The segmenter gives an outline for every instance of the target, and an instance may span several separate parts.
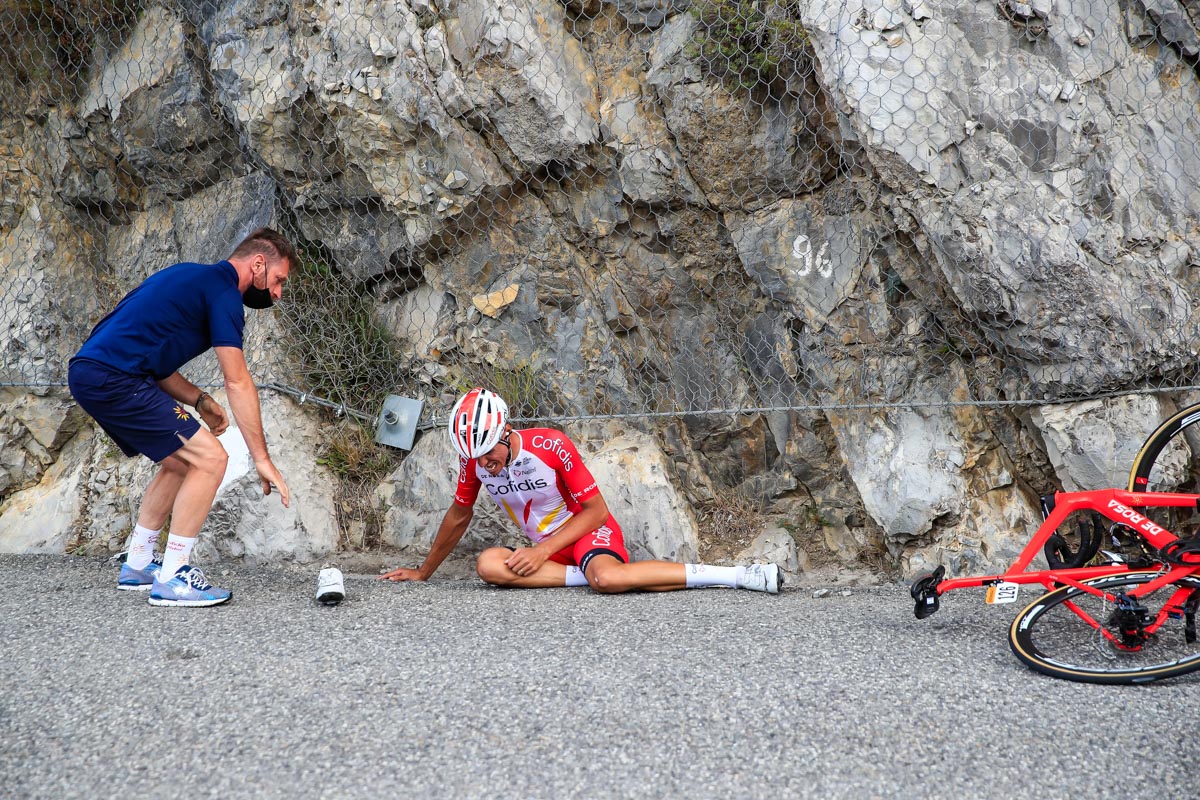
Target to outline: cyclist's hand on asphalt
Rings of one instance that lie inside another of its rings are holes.
[[[427,578],[421,574],[419,570],[407,568],[397,568],[379,576],[378,580],[388,580],[396,582],[405,581],[425,581]]]
[[[228,428],[228,418],[222,406],[210,395],[206,395],[197,410],[202,420],[216,437],[220,435]]]
[[[517,575],[524,577],[532,575],[538,571],[547,560],[547,556],[535,548],[520,548],[505,560],[505,565]]]
[[[290,491],[282,475],[270,460],[267,459],[261,462],[256,462],[255,467],[259,475],[263,491],[265,496],[270,495],[273,488],[279,492],[283,506],[290,507]]]

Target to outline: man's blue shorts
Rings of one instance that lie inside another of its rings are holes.
[[[102,428],[127,457],[140,453],[157,463],[174,453],[199,430],[200,425],[185,409],[183,405],[166,394],[151,377],[129,375],[88,359],[71,359],[68,372],[68,385],[76,401]]]

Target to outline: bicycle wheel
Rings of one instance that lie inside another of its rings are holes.
[[[1155,616],[1169,600],[1180,609],[1191,599],[1190,616],[1181,613],[1168,618],[1157,631],[1143,640],[1133,641],[1122,636],[1118,610],[1111,599],[1113,595],[1134,589],[1157,577],[1158,572],[1129,572],[1088,580],[1087,584],[1108,593],[1108,597],[1098,597],[1073,586],[1062,587],[1041,597],[1016,616],[1010,629],[1010,646],[1019,660],[1038,672],[1074,681],[1110,684],[1144,683],[1200,669],[1200,643],[1194,633],[1189,637],[1187,631],[1188,619],[1195,617],[1195,602],[1200,599],[1200,577],[1187,576],[1140,599],[1141,604]],[[1103,635],[1105,629],[1128,644],[1121,647]],[[1101,627],[1101,631],[1089,624],[1089,619]]]
[[[1194,483],[1194,472],[1191,468],[1191,452],[1184,439],[1175,439],[1196,423],[1200,421],[1200,403],[1181,410],[1159,425],[1146,439],[1134,460],[1129,474],[1127,491],[1171,491],[1189,483]]]
[[[1200,403],[1181,410],[1166,420],[1148,436],[1134,460],[1128,478],[1127,490],[1135,492],[1180,492],[1195,493],[1200,491],[1200,475],[1197,470],[1192,448],[1186,439],[1195,441],[1195,432],[1188,432],[1200,419]],[[1200,534],[1200,516],[1194,508],[1153,508],[1142,510],[1146,515],[1178,536],[1185,538]]]

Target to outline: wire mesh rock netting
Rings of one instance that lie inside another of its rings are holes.
[[[312,475],[305,527],[311,552],[377,543],[418,549],[443,512],[445,440],[421,439],[407,460],[371,441],[371,424],[387,393],[423,399],[428,426],[471,384],[495,387],[523,419],[621,418],[593,428],[588,462],[616,471],[604,485],[632,530],[643,516],[682,515],[670,528],[713,532],[707,552],[719,558],[763,557],[775,545],[799,569],[798,554],[913,573],[936,562],[962,572],[1011,555],[1036,515],[1039,491],[1122,484],[1123,448],[1176,405],[1195,399],[1200,190],[1199,35],[1192,7],[1171,0],[1020,2],[707,0],[166,0],[0,0],[0,483],[0,501],[37,487],[52,464],[86,488],[81,512],[68,523],[90,547],[119,548],[131,502],[117,486],[141,474],[72,436],[86,422],[58,402],[68,360],[99,318],[148,274],[178,261],[216,262],[263,224],[285,231],[301,253],[279,305],[248,315],[247,358],[260,385],[348,414],[350,422],[263,406],[294,436],[297,474]],[[236,496],[218,510],[216,546],[238,556]],[[221,383],[210,355],[183,368],[197,384]],[[1178,453],[1182,485],[1200,473],[1193,449]]]
[[[421,398],[435,418],[464,386],[493,385],[527,418],[983,403],[1018,404],[1192,385],[1196,378],[1200,195],[1200,102],[1195,71],[1200,40],[1190,7],[1169,0],[946,3],[922,0],[566,0],[239,0],[199,2],[8,0],[0,4],[0,272],[0,382],[32,388],[63,383],[66,360],[114,301],[149,273],[179,260],[217,262],[251,229],[267,223],[285,230],[303,254],[280,305],[251,319],[251,369],[259,382],[371,415],[388,392]],[[192,381],[219,382],[212,359],[188,367]]]

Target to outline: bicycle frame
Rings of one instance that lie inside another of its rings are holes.
[[[1088,579],[1131,571],[1126,564],[1114,564],[1029,571],[1029,567],[1049,539],[1072,512],[1095,511],[1112,521],[1124,525],[1158,550],[1179,539],[1175,534],[1134,510],[1139,507],[1191,507],[1200,510],[1200,494],[1184,494],[1149,492],[1134,492],[1118,489],[1105,489],[1092,491],[1056,493],[1054,508],[1008,570],[1002,574],[945,579],[938,582],[935,589],[937,596],[955,589],[993,585],[1004,582],[1018,584],[1042,584],[1049,592],[1066,584],[1099,597],[1107,594],[1084,583]],[[1129,597],[1138,597],[1151,592],[1185,575],[1200,574],[1200,562],[1193,565],[1173,566],[1164,570],[1162,575],[1129,593]]]
[[[1009,643],[1016,657],[1037,672],[1071,680],[1118,684],[1142,683],[1200,670],[1200,648],[1196,622],[1200,612],[1200,550],[1194,538],[1183,539],[1137,510],[1156,507],[1200,510],[1200,494],[1105,490],[1059,493],[1043,499],[1045,518],[1013,563],[1001,574],[945,579],[945,565],[915,579],[909,589],[917,619],[925,619],[939,610],[939,596],[954,589],[989,586],[988,603],[1008,603],[1016,600],[1016,585],[1040,585],[1048,590],[1018,613],[1009,628]],[[1105,533],[1097,518],[1105,518],[1125,531],[1139,537],[1143,549],[1131,566],[1122,555],[1105,554],[1111,563],[1084,565],[1098,553]],[[1069,516],[1085,511],[1093,518],[1080,520],[1080,542],[1076,550],[1057,534]],[[1054,568],[1031,569],[1034,559],[1043,551]]]

